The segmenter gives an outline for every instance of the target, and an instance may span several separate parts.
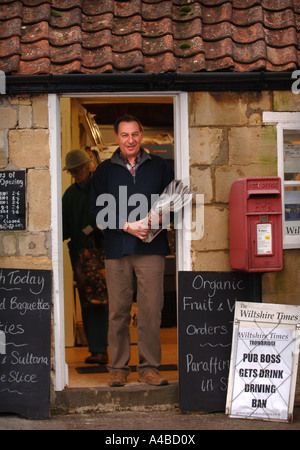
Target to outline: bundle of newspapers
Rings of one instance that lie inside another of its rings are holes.
[[[173,180],[165,189],[153,205],[144,223],[150,223],[151,230],[147,238],[144,239],[143,242],[150,243],[163,229],[167,228],[170,222],[171,213],[176,213],[189,203],[192,201],[192,194],[187,186],[183,184],[181,180]]]

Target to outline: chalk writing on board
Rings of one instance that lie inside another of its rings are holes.
[[[25,171],[0,171],[0,230],[25,230]]]
[[[254,292],[252,274],[233,272],[179,272],[179,295],[178,300],[179,322],[179,378],[180,404],[182,410],[220,411],[225,409],[226,396],[230,359],[234,311],[236,302],[250,298],[252,302],[257,296],[252,297]]]
[[[14,412],[23,414],[30,418],[47,418],[49,406],[50,358],[51,312],[51,271],[16,269],[0,269],[0,331],[4,337],[0,357],[0,412]],[[20,404],[18,398],[24,398]]]

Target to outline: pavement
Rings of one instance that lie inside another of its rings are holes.
[[[207,413],[195,412],[183,413],[178,406],[178,382],[172,382],[167,386],[157,387],[133,382],[121,388],[110,388],[106,386],[101,386],[93,388],[70,388],[51,394],[51,410],[50,419],[42,420],[32,420],[14,414],[0,413],[0,430],[42,430],[46,431],[63,430],[98,430],[99,443],[116,443],[111,441],[116,438],[135,436],[141,438],[140,443],[145,444],[152,435],[151,431],[157,436],[168,439],[172,436],[176,439],[191,439],[191,443],[201,443],[200,432],[204,430],[212,431],[221,430],[300,430],[300,399],[299,382],[297,388],[292,422],[279,422],[266,420],[229,418],[225,413]],[[127,441],[127,445],[137,446],[136,441]],[[152,440],[151,444],[156,444]],[[125,443],[121,441],[117,443]]]
[[[275,431],[300,430],[300,397],[299,382],[297,386],[294,407],[293,419],[292,423],[252,419],[241,419],[231,418],[223,413],[205,413],[197,412],[183,413],[178,406],[178,383],[172,382],[167,386],[157,387],[133,382],[121,388],[109,388],[105,385],[92,388],[68,388],[60,392],[51,393],[51,410],[50,419],[42,420],[32,420],[14,414],[0,413],[0,430],[15,431],[19,430],[28,431],[41,430],[46,431],[67,430],[72,431],[83,430],[98,430],[97,437],[99,443],[115,443],[113,439],[140,437],[140,443],[126,441],[125,443],[133,447],[143,444],[155,444],[151,437],[155,438],[182,440],[174,444],[182,443],[185,438],[190,445],[202,443],[201,431],[232,430],[244,431],[249,430],[264,430]]]
[[[133,411],[135,410],[108,412],[80,413],[51,415],[50,420],[31,420],[10,414],[0,414],[0,430],[78,430],[101,430],[98,440],[99,443],[109,443],[113,444],[112,440],[126,436],[138,436],[145,441],[153,435],[150,430],[157,436],[162,436],[163,440],[170,436],[177,436],[172,439],[191,440],[190,445],[201,443],[199,431],[205,430],[300,430],[300,407],[296,406],[294,411],[293,423],[245,419],[232,419],[221,413],[212,413],[208,414],[196,413],[183,414],[175,407],[165,410]],[[156,442],[147,442],[152,444]],[[190,439],[193,434],[194,438]],[[178,436],[186,436],[180,438]],[[135,446],[133,441],[132,446]]]

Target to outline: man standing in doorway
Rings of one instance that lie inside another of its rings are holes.
[[[161,158],[155,155],[149,155],[141,146],[143,131],[140,121],[135,117],[127,115],[118,119],[114,126],[116,141],[119,146],[111,158],[99,165],[94,174],[91,186],[91,209],[97,217],[97,225],[104,229],[104,243],[106,262],[106,278],[109,297],[109,333],[108,338],[111,361],[109,386],[124,386],[130,371],[129,365],[130,355],[130,336],[129,331],[130,313],[134,292],[134,275],[136,276],[138,313],[137,318],[137,330],[139,361],[138,367],[139,381],[158,386],[168,384],[167,380],[157,371],[161,361],[160,333],[161,315],[164,299],[164,292],[163,288],[165,257],[169,252],[166,230],[161,231],[149,244],[142,241],[149,235],[149,227],[143,223],[144,216],[139,216],[132,220],[136,205],[135,199],[141,194],[147,202],[147,213],[151,208],[151,195],[155,194],[160,195],[174,177],[171,167]],[[108,198],[113,196],[115,211],[115,223],[104,223],[104,203],[101,198]]]

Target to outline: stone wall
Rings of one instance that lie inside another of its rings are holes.
[[[26,170],[26,229],[21,231],[0,231],[0,264],[2,268],[51,269],[51,205],[50,172],[49,164],[50,158],[48,122],[48,103],[46,95],[24,95],[11,97],[0,95],[0,170]]]
[[[190,94],[189,101],[190,172],[192,193],[203,193],[205,202],[204,213],[204,234],[201,240],[192,241],[192,258],[193,270],[230,271],[229,249],[228,205],[230,188],[234,180],[245,177],[270,176],[277,176],[277,138],[275,125],[264,125],[261,114],[265,111],[300,111],[300,106],[298,97],[290,92],[273,92],[216,93],[199,92]],[[297,269],[300,265],[300,250],[285,250],[284,255],[284,270],[278,273],[263,274],[263,299],[268,302],[292,304],[299,304],[300,292],[300,275]]]

